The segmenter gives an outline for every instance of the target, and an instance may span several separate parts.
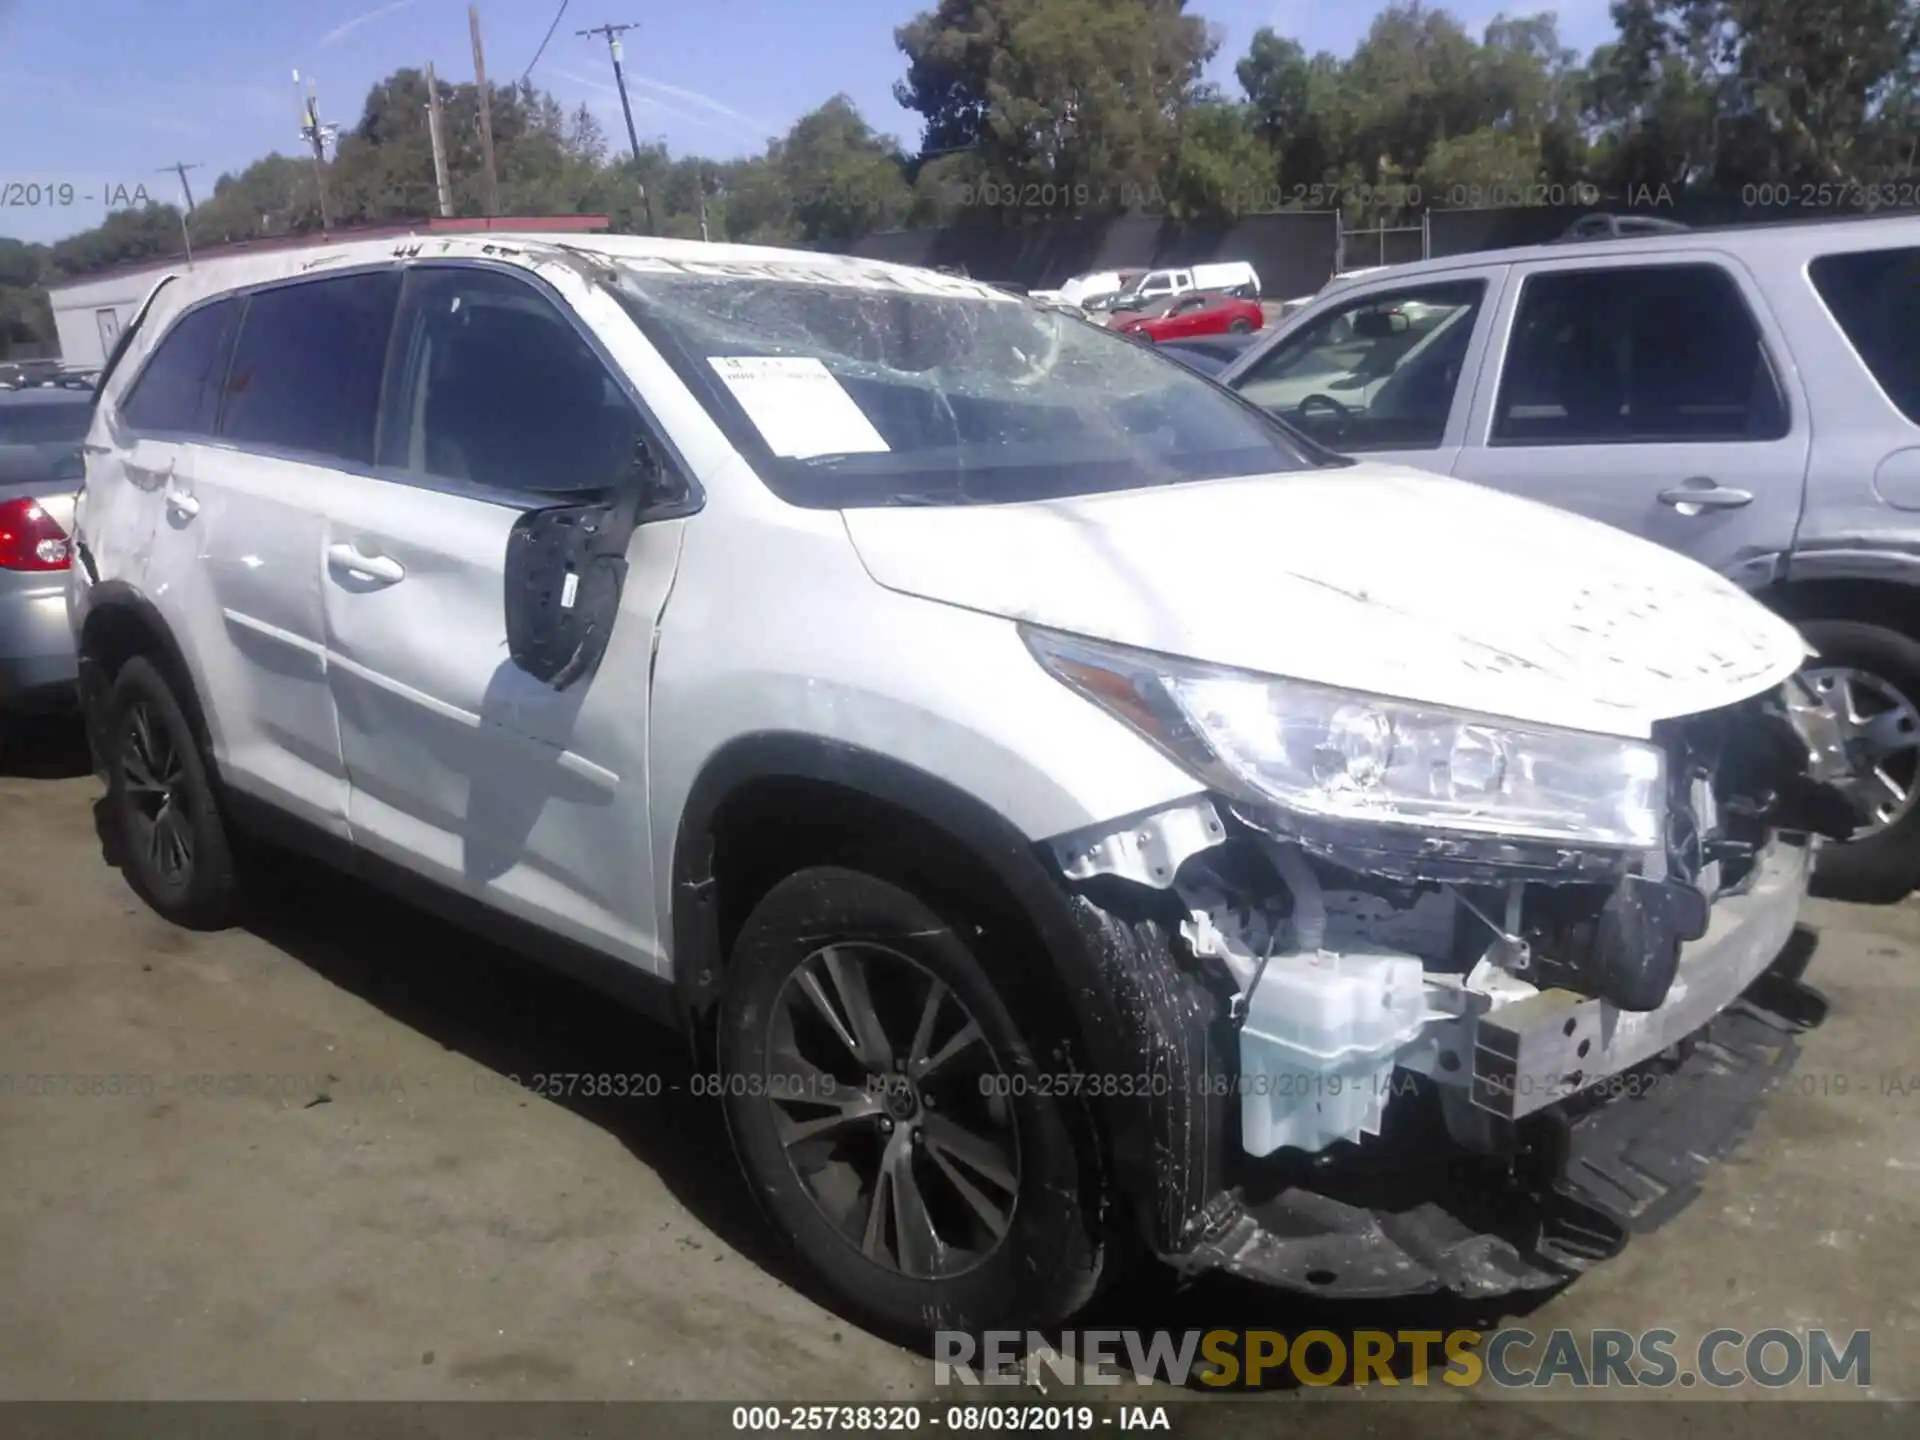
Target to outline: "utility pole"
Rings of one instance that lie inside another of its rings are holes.
[[[614,73],[637,172],[640,164],[640,147],[624,80],[622,47],[619,36],[625,32],[638,27],[634,24],[604,25],[576,31],[579,37],[605,36],[608,44]],[[658,233],[650,194],[642,178],[639,182],[640,192],[645,208],[648,233]]]
[[[186,175],[186,171],[202,167],[197,163],[188,163],[176,162],[174,165],[159,167],[159,172],[176,174],[181,182],[187,215],[191,216],[195,209],[195,203]]]
[[[301,103],[301,135],[309,144],[312,156],[318,202],[321,213],[323,235],[331,230],[331,220],[324,168],[326,143],[337,134],[337,126],[322,124],[319,117],[316,89],[313,80],[309,77],[305,96]],[[296,69],[292,76],[297,87],[300,80],[300,73]]]
[[[707,216],[705,200],[706,196],[706,183],[703,163],[696,159],[695,170],[699,228],[701,240],[706,243],[709,238]]]
[[[201,167],[196,163],[177,162],[173,165],[160,167],[156,173],[172,173],[177,175],[181,184],[186,207],[181,215],[181,223],[184,249],[188,266],[192,266],[192,252],[189,222],[195,208],[191,190],[186,178],[186,171]]]
[[[484,58],[477,5],[469,4],[470,31],[475,67],[479,121],[484,167],[486,214],[492,217],[499,214],[499,194],[491,120],[489,90],[485,75]]]
[[[426,69],[429,91],[428,117],[439,212],[443,218],[452,217],[453,211],[443,136],[441,106],[432,62],[428,62]]]

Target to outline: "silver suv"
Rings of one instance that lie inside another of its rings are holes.
[[[1920,880],[1920,442],[1920,216],[1587,238],[1392,267],[1335,284],[1217,378],[1342,453],[1380,456],[1563,506],[1675,548],[1721,571],[1798,625],[1819,654],[1807,677],[1830,717],[1856,818],[1852,842],[1826,850],[1819,876],[1834,893],[1857,899],[1895,900]]]
[[[294,843],[422,898],[665,1016],[703,1058],[743,1170],[771,1221],[855,1314],[895,1331],[1040,1325],[1073,1312],[1127,1251],[1325,1294],[1551,1286],[1607,1250],[1705,1155],[1793,1044],[1764,975],[1793,931],[1814,841],[1839,801],[1818,780],[1818,716],[1792,686],[1806,649],[1793,629],[1701,565],[1598,524],[1425,473],[1337,457],[1184,368],[1096,328],[966,279],[811,254],[612,238],[576,241],[493,236],[353,243],[208,263],[161,282],[104,381],[88,445],[68,601],[112,852],[152,907],[186,926],[227,924],[261,838]],[[1713,1054],[1690,1086],[1659,1090],[1661,1124],[1631,1075]],[[1364,1186],[1399,1164],[1419,1204],[1371,1210]],[[643,1027],[630,1074],[590,1078],[598,1094],[651,1095]]]

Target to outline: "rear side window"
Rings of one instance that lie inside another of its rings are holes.
[[[420,268],[409,276],[400,314],[380,458],[381,466],[503,490],[543,493],[593,492],[617,485],[629,474],[642,427],[639,412],[593,349],[554,304],[529,284],[489,270]]]
[[[1909,248],[1836,254],[1816,258],[1809,267],[1811,278],[1824,303],[1880,386],[1907,419],[1920,424],[1920,305],[1920,248]]]
[[[1777,440],[1789,430],[1787,410],[1754,319],[1733,278],[1717,264],[1684,264],[1544,273],[1526,279],[1515,318],[1493,423],[1492,443],[1510,445],[1603,444]]]
[[[220,434],[231,440],[361,464],[373,461],[375,425],[385,352],[400,283],[397,270],[302,282],[253,294],[248,302],[226,387]]]
[[[168,433],[211,434],[214,424],[220,383],[230,350],[240,302],[228,298],[201,307],[182,316],[163,338],[118,408],[123,419],[137,430]]]

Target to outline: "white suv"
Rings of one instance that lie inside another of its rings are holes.
[[[161,282],[103,380],[76,517],[70,611],[111,836],[130,883],[162,914],[188,926],[228,922],[253,837],[296,842],[431,900],[668,1016],[720,1076],[733,1146],[771,1221],[859,1316],[897,1330],[1042,1324],[1075,1310],[1122,1249],[1328,1294],[1551,1285],[1641,1211],[1599,1181],[1642,1092],[1595,1104],[1596,1085],[1631,1068],[1671,1062],[1731,1005],[1781,1031],[1751,990],[1793,929],[1812,843],[1836,800],[1810,772],[1810,721],[1784,689],[1806,653],[1794,630],[1702,566],[1598,524],[1447,479],[1342,459],[1170,361],[980,283],[823,255],[637,240],[491,237],[349,243],[220,262]],[[1376,1215],[1347,1187],[1357,1170],[1483,1156],[1479,1196]],[[1520,1163],[1549,1128],[1581,1158],[1559,1170]],[[1716,1119],[1725,1064],[1678,1093]],[[1577,1226],[1509,1227],[1528,1203]]]

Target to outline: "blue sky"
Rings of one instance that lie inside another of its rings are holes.
[[[432,62],[443,79],[472,79],[466,0],[317,0],[303,5],[236,0],[82,0],[0,0],[0,179],[0,200],[16,199],[6,182],[66,182],[93,199],[62,207],[0,207],[0,234],[46,241],[99,223],[106,195],[144,189],[155,198],[178,200],[178,181],[159,169],[178,160],[202,166],[188,177],[204,195],[220,171],[237,169],[270,150],[298,151],[292,71],[316,77],[324,119],[350,127],[372,82],[402,65]],[[640,21],[625,39],[629,86],[642,139],[662,139],[675,153],[750,154],[836,90],[847,92],[876,127],[914,143],[918,119],[895,104],[890,87],[904,70],[892,31],[929,4],[927,0],[714,0],[672,5],[572,0],[531,78],[570,106],[584,101],[600,115],[612,141],[624,135],[604,41],[577,37],[573,30],[605,22]],[[1306,0],[1189,0],[1189,10],[1217,25],[1222,41],[1214,77],[1232,86],[1232,67],[1259,26],[1269,24],[1312,48],[1348,53],[1380,5],[1311,3]],[[533,59],[559,0],[481,0],[489,79],[518,78]],[[1503,8],[1518,14],[1557,7],[1566,41],[1585,50],[1611,33],[1605,0],[1563,0],[1558,7],[1461,0],[1450,7],[1475,32]]]

